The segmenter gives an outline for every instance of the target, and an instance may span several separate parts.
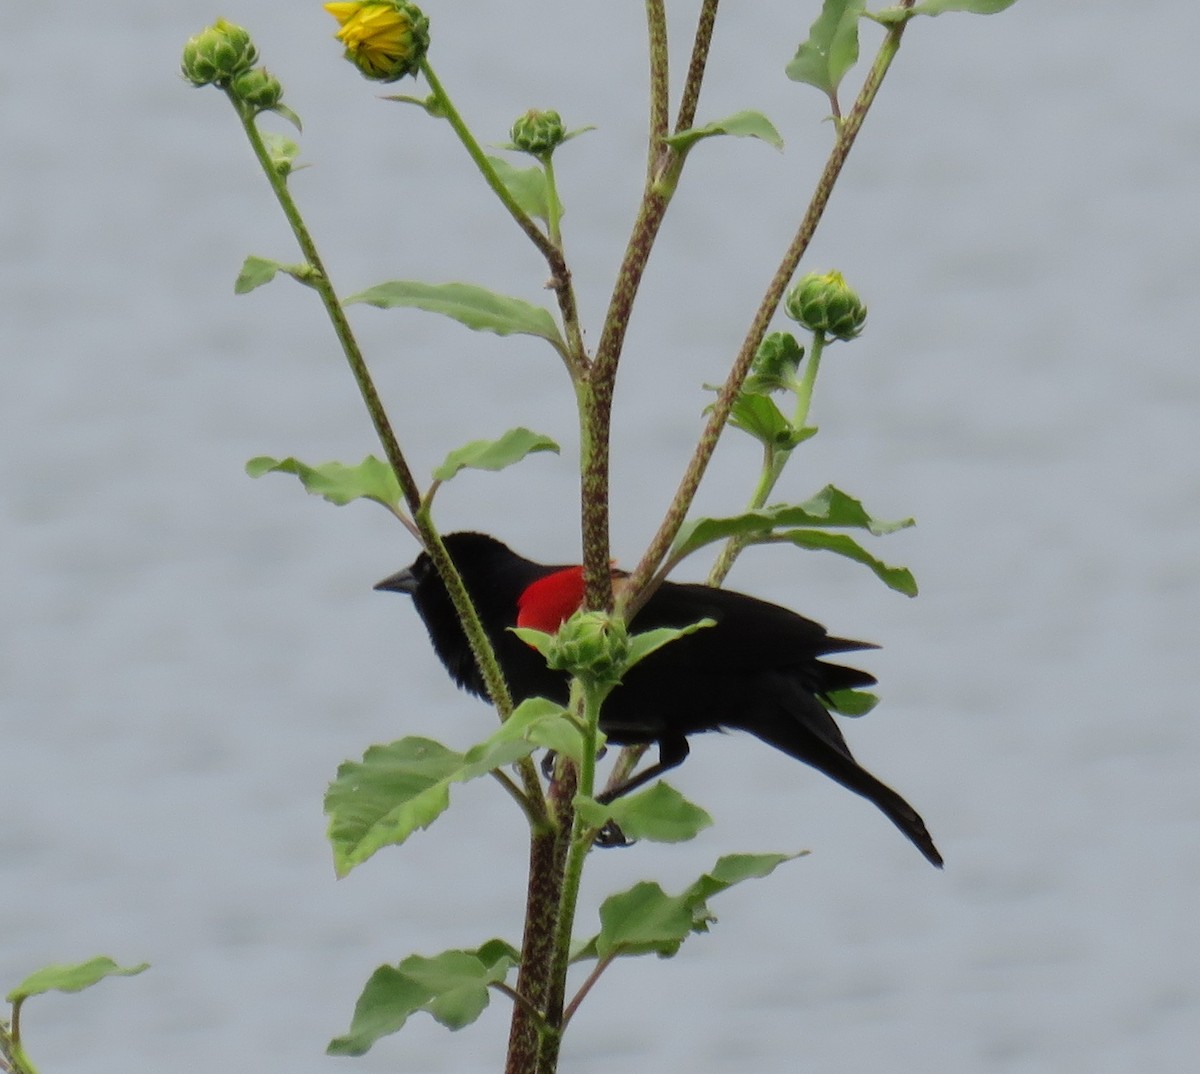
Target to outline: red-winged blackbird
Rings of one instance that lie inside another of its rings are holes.
[[[822,698],[833,691],[870,686],[877,680],[866,672],[821,660],[827,654],[873,648],[870,644],[830,636],[822,626],[787,609],[739,593],[697,584],[664,583],[632,620],[632,631],[684,626],[709,618],[716,624],[675,640],[630,669],[602,705],[600,724],[609,741],[621,745],[658,743],[659,761],[622,788],[623,792],[681,763],[689,753],[686,735],[724,728],[739,728],[813,767],[875,804],[936,867],[944,863],[918,813],[902,798],[857,764]],[[569,694],[566,674],[548,669],[542,656],[507,629],[519,625],[554,632],[583,602],[582,568],[575,566],[548,566],[525,559],[491,536],[463,531],[443,539],[481,617],[515,701],[541,695],[564,704]],[[411,567],[380,582],[375,588],[411,594],[440,659],[458,685],[483,698],[488,694],[442,581],[424,552]]]

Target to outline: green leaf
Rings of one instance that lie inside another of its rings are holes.
[[[717,121],[681,132],[663,139],[668,144],[684,152],[688,151],[695,143],[705,138],[721,135],[756,138],[782,150],[783,140],[774,124],[761,112],[744,110]]]
[[[982,14],[992,14],[997,13],[1011,6],[1016,0],[923,0],[923,2],[915,4],[911,10],[913,14],[923,14],[934,16],[947,12],[966,12]]]
[[[690,933],[706,931],[714,919],[707,904],[711,897],[744,880],[768,876],[779,864],[801,855],[771,854],[722,856],[711,872],[703,875],[679,896],[668,896],[657,883],[643,882],[604,901],[600,910],[601,932],[578,949],[575,957],[602,957],[655,953],[663,957],[673,956]]]
[[[797,526],[864,529],[876,536],[884,535],[916,524],[912,518],[890,521],[876,519],[867,512],[861,502],[831,485],[827,486],[807,501],[797,505],[775,505],[724,518],[701,518],[688,521],[679,531],[672,552],[673,557],[681,558],[708,544],[736,536],[746,538],[752,542],[772,539],[779,529]]]
[[[329,819],[328,837],[333,849],[336,876],[342,877],[387,845],[400,845],[418,829],[428,828],[449,806],[451,785],[473,780],[515,762],[544,746],[560,750],[578,761],[582,755],[582,739],[563,706],[539,697],[525,700],[493,734],[461,754],[427,738],[408,737],[389,744],[369,747],[361,762],[343,762],[325,795],[325,812]]]
[[[548,184],[544,168],[538,165],[526,168],[518,168],[502,158],[489,156],[489,161],[501,182],[520,208],[530,216],[545,221],[549,221],[551,189]],[[560,200],[557,204],[557,214],[561,219],[564,210]]]
[[[325,813],[330,819],[328,837],[333,847],[336,873],[340,878],[384,846],[403,843],[416,829],[428,827],[449,805],[449,782],[464,766],[463,756],[430,739],[409,736],[390,744],[369,747],[361,762],[343,762],[325,795]]]
[[[295,162],[300,152],[300,147],[298,143],[286,136],[273,132],[262,132],[262,138],[272,165],[279,171],[286,175],[295,169]],[[299,130],[300,123],[298,119],[293,112],[287,118],[292,119]]]
[[[121,967],[109,957],[99,956],[78,964],[56,964],[43,967],[29,976],[5,997],[8,1003],[20,1003],[29,997],[52,991],[67,992],[78,992],[109,976],[130,976],[138,974],[148,968],[148,962],[131,967]]]
[[[842,715],[850,717],[857,717],[867,714],[878,704],[878,696],[867,691],[846,688],[842,690],[833,691],[822,695],[829,708]]]
[[[629,838],[657,842],[672,843],[688,841],[713,823],[711,816],[704,810],[686,799],[670,785],[660,781],[647,790],[619,798],[608,804],[602,804],[591,798],[577,797],[575,807],[590,826],[600,828],[611,818]]]
[[[683,896],[668,896],[656,882],[642,881],[627,891],[608,897],[600,908],[601,929],[596,945],[599,956],[653,952],[663,956],[673,956],[694,926],[693,912]]]
[[[472,284],[452,283],[437,285],[416,281],[399,280],[376,285],[346,299],[344,304],[365,303],[381,308],[416,308],[441,314],[457,321],[476,331],[487,331],[502,335],[524,334],[546,339],[563,353],[566,348],[553,317],[548,310],[514,297],[502,295]]]
[[[432,957],[411,955],[396,966],[382,965],[369,978],[356,1004],[349,1033],[330,1042],[327,1054],[359,1056],[366,1053],[377,1040],[401,1029],[412,1014],[424,1010],[450,1029],[457,1030],[476,1020],[489,1003],[489,985],[504,980],[519,958],[518,952],[503,940],[492,940],[475,950],[449,950]]]
[[[357,1056],[364,1055],[379,1038],[399,1031],[412,1013],[417,1012],[430,997],[428,989],[391,966],[381,966],[369,978],[355,1006],[349,1032],[331,1041],[327,1048],[328,1055]]]
[[[682,628],[657,628],[630,636],[630,647],[624,670],[626,670],[671,642],[700,630],[716,625],[716,620],[706,618]]]
[[[496,440],[476,440],[449,453],[443,463],[434,472],[434,477],[440,481],[447,481],[464,469],[477,469],[491,471],[498,471],[519,462],[529,454],[548,451],[558,453],[559,445],[550,438],[521,427],[509,430]]]
[[[824,0],[821,13],[811,26],[809,38],[799,46],[796,54],[786,67],[786,74],[792,80],[809,84],[825,92],[831,99],[835,98],[840,81],[857,60],[859,51],[858,32],[858,21],[865,9],[865,0]]]
[[[287,264],[274,260],[250,255],[245,260],[234,287],[235,294],[245,294],[271,281],[280,272],[290,276],[299,282],[307,284],[311,273],[309,266],[300,264]]]
[[[583,734],[568,709],[546,698],[531,698],[520,703],[502,727],[507,732],[512,724],[512,733],[519,732],[523,738],[535,747],[548,749],[569,758],[577,764],[581,764],[584,750]]]
[[[546,698],[534,697],[522,701],[503,724],[488,738],[469,749],[464,756],[464,767],[453,777],[458,781],[467,781],[527,756],[538,748],[558,748],[577,762],[582,757],[582,739],[568,710],[561,705]]]
[[[371,455],[354,467],[335,462],[311,466],[291,457],[280,459],[262,455],[248,461],[245,468],[249,476],[256,478],[273,472],[296,474],[308,493],[320,496],[339,507],[358,499],[373,500],[394,511],[399,509],[402,493],[390,465]]]
[[[782,450],[789,450],[815,435],[818,430],[813,426],[796,429],[773,400],[766,394],[744,391],[735,400],[730,413],[730,423],[733,427],[745,432],[764,444]]]
[[[831,533],[825,531],[796,529],[778,534],[772,539],[789,542],[801,548],[830,551],[866,566],[890,588],[909,597],[915,597],[919,591],[913,574],[906,568],[888,565],[868,552],[854,540],[845,534]]]
[[[733,886],[749,879],[760,879],[770,875],[780,864],[807,855],[807,850],[793,854],[770,853],[758,854],[741,853],[722,856],[709,873],[703,875],[681,896],[703,913],[696,913],[696,931],[707,931],[707,924],[714,919],[707,912],[707,900]]]

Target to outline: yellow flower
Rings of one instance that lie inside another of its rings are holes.
[[[429,45],[428,19],[416,5],[402,0],[349,0],[327,3],[323,6],[341,25],[335,37],[345,45],[345,57],[356,65],[365,77],[379,81],[392,82],[417,71]]]

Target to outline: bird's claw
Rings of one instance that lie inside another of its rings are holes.
[[[616,822],[610,819],[600,828],[593,845],[604,848],[633,846],[636,841],[628,838]]]

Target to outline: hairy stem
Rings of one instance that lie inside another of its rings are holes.
[[[838,126],[836,139],[803,218],[764,294],[728,377],[719,394],[674,497],[659,528],[629,580],[625,610],[630,617],[653,593],[651,582],[660,580],[656,573],[686,517],[742,385],[783,295],[814,235],[850,151],[900,45],[906,21],[891,23],[852,109]],[[911,7],[914,0],[902,0],[903,7]]]
[[[679,110],[675,126],[675,133],[687,130],[693,126],[714,29],[719,0],[704,0],[699,16],[688,73],[681,96]]]
[[[484,151],[459,114],[448,94],[427,60],[422,60],[421,70],[437,102],[437,110],[449,123],[488,185],[514,220],[546,260],[551,272],[549,286],[554,290],[570,347],[566,357],[569,370],[575,379],[580,376],[586,363],[575,295],[570,271],[560,246],[552,237],[545,234],[538,225],[519,205],[500,179]]]
[[[489,694],[503,720],[512,713],[512,701],[495,653],[462,581],[437,532],[408,463],[400,447],[362,353],[312,237],[289,190],[285,175],[274,165],[256,125],[254,112],[229,95],[254,153],[291,228],[308,266],[304,281],[318,293],[344,353],[388,461],[394,471],[421,540],[447,588],[486,683]],[[541,786],[533,762],[526,758],[519,766],[530,815],[537,826],[548,823]]]
[[[553,961],[550,967],[549,986],[545,1011],[546,1031],[543,1037],[538,1070],[540,1074],[552,1074],[556,1069],[565,1024],[564,1005],[574,922],[585,861],[595,835],[571,807],[570,839],[562,875],[561,895],[553,946]],[[587,797],[594,797],[595,767],[600,712],[603,700],[611,688],[573,683],[573,693],[583,707],[584,742],[583,759],[578,774],[578,793]],[[574,767],[567,764],[566,769],[574,774]]]
[[[825,344],[824,332],[814,332],[808,355],[804,360],[804,372],[795,387],[796,401],[790,427],[797,433],[806,428],[816,378]],[[794,450],[794,446],[782,447],[768,445],[764,447],[764,461],[756,487],[748,504],[748,510],[756,510],[765,506]],[[744,536],[733,536],[725,543],[706,580],[707,585],[718,587],[722,585],[734,562],[750,541]]]

